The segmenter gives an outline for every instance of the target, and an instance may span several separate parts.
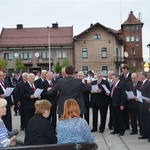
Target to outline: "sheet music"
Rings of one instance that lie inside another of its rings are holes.
[[[143,103],[143,101],[141,97],[142,97],[141,92],[139,90],[135,90],[137,91],[137,96],[139,100],[139,101]]]
[[[96,85],[92,85],[92,91],[97,92],[99,92],[97,90],[99,89],[97,83]]]
[[[101,85],[104,89],[106,93],[111,93],[110,90],[105,86],[107,85],[102,84]]]
[[[4,94],[6,97],[10,96],[14,89],[14,87],[7,87]]]
[[[34,93],[35,98],[39,97],[41,93],[42,93],[44,89],[41,89],[37,88]]]
[[[135,98],[135,96],[133,92],[134,91],[125,91],[128,97],[128,98],[133,99]]]

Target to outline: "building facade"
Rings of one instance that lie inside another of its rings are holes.
[[[58,27],[58,23],[53,23],[52,27],[40,28],[24,28],[22,24],[18,24],[16,28],[3,28],[0,37],[0,58],[4,58],[9,61],[8,62],[7,71],[8,69],[8,74],[12,75],[11,74],[14,70],[16,59],[17,58],[18,58],[22,59],[25,66],[27,72],[32,72],[36,73],[39,70],[44,69],[49,70],[50,68],[52,69],[58,60],[61,62],[65,59],[68,59],[71,64],[73,64],[73,28],[72,26],[68,27]]]

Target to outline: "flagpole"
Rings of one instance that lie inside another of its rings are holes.
[[[50,57],[51,57],[50,54],[51,56],[50,51],[50,32],[48,30],[48,41],[49,53],[49,71],[51,71],[51,70]]]

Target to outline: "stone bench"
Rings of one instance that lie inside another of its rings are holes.
[[[90,143],[82,143],[66,144],[59,144],[43,145],[36,145],[28,146],[30,145],[26,146],[16,146],[7,148],[3,148],[3,150],[94,150],[98,149],[98,148],[97,144],[93,142],[88,142]]]

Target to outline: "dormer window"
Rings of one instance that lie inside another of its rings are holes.
[[[94,39],[101,39],[101,34],[94,34]]]

